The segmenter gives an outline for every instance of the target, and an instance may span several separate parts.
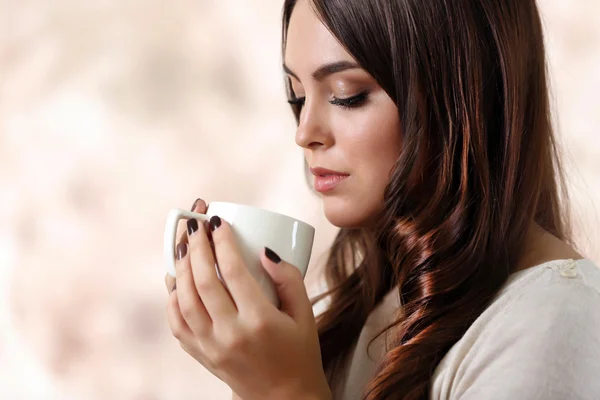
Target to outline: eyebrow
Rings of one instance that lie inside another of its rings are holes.
[[[320,81],[328,76],[333,74],[339,72],[351,69],[361,69],[362,67],[355,63],[347,61],[338,61],[323,65],[313,72],[312,76],[315,80]],[[283,63],[283,68],[284,72],[292,76],[298,80],[300,80],[296,74],[292,71]]]

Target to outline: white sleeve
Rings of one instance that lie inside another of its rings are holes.
[[[490,326],[489,334],[477,342],[471,350],[467,362],[462,365],[453,398],[459,400],[534,400],[600,400],[600,292],[580,281],[562,278],[545,283],[515,300]]]

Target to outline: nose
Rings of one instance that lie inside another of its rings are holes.
[[[331,147],[333,141],[333,137],[330,130],[328,120],[326,108],[324,105],[310,104],[308,98],[300,114],[299,122],[295,137],[295,141],[298,146],[307,149],[314,149],[323,146]]]

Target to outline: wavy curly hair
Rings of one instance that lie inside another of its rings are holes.
[[[395,322],[379,333],[392,335],[375,377],[369,382],[362,399],[428,399],[431,378],[438,363],[483,311],[507,279],[522,254],[525,234],[532,221],[556,236],[570,243],[566,190],[550,116],[543,29],[536,0],[311,0],[311,5],[322,22],[353,57],[372,76],[396,103],[402,127],[402,148],[385,191],[383,209],[375,231],[342,228],[333,243],[324,270],[328,291],[312,299],[313,305],[329,297],[329,306],[317,318],[323,365],[331,384],[358,337],[369,314],[391,290],[397,290],[402,306],[394,316]],[[296,0],[284,0],[282,49],[285,56],[286,33]],[[292,105],[297,122],[302,108]],[[290,81],[286,80],[288,94],[293,96]]]

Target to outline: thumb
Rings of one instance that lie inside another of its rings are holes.
[[[304,283],[302,275],[299,269],[293,265],[283,260],[274,252],[266,246],[261,255],[261,261],[265,269],[270,276],[275,286],[277,294],[280,300],[280,310],[291,316],[296,321],[302,320],[306,321],[307,318],[314,319],[312,308]]]

